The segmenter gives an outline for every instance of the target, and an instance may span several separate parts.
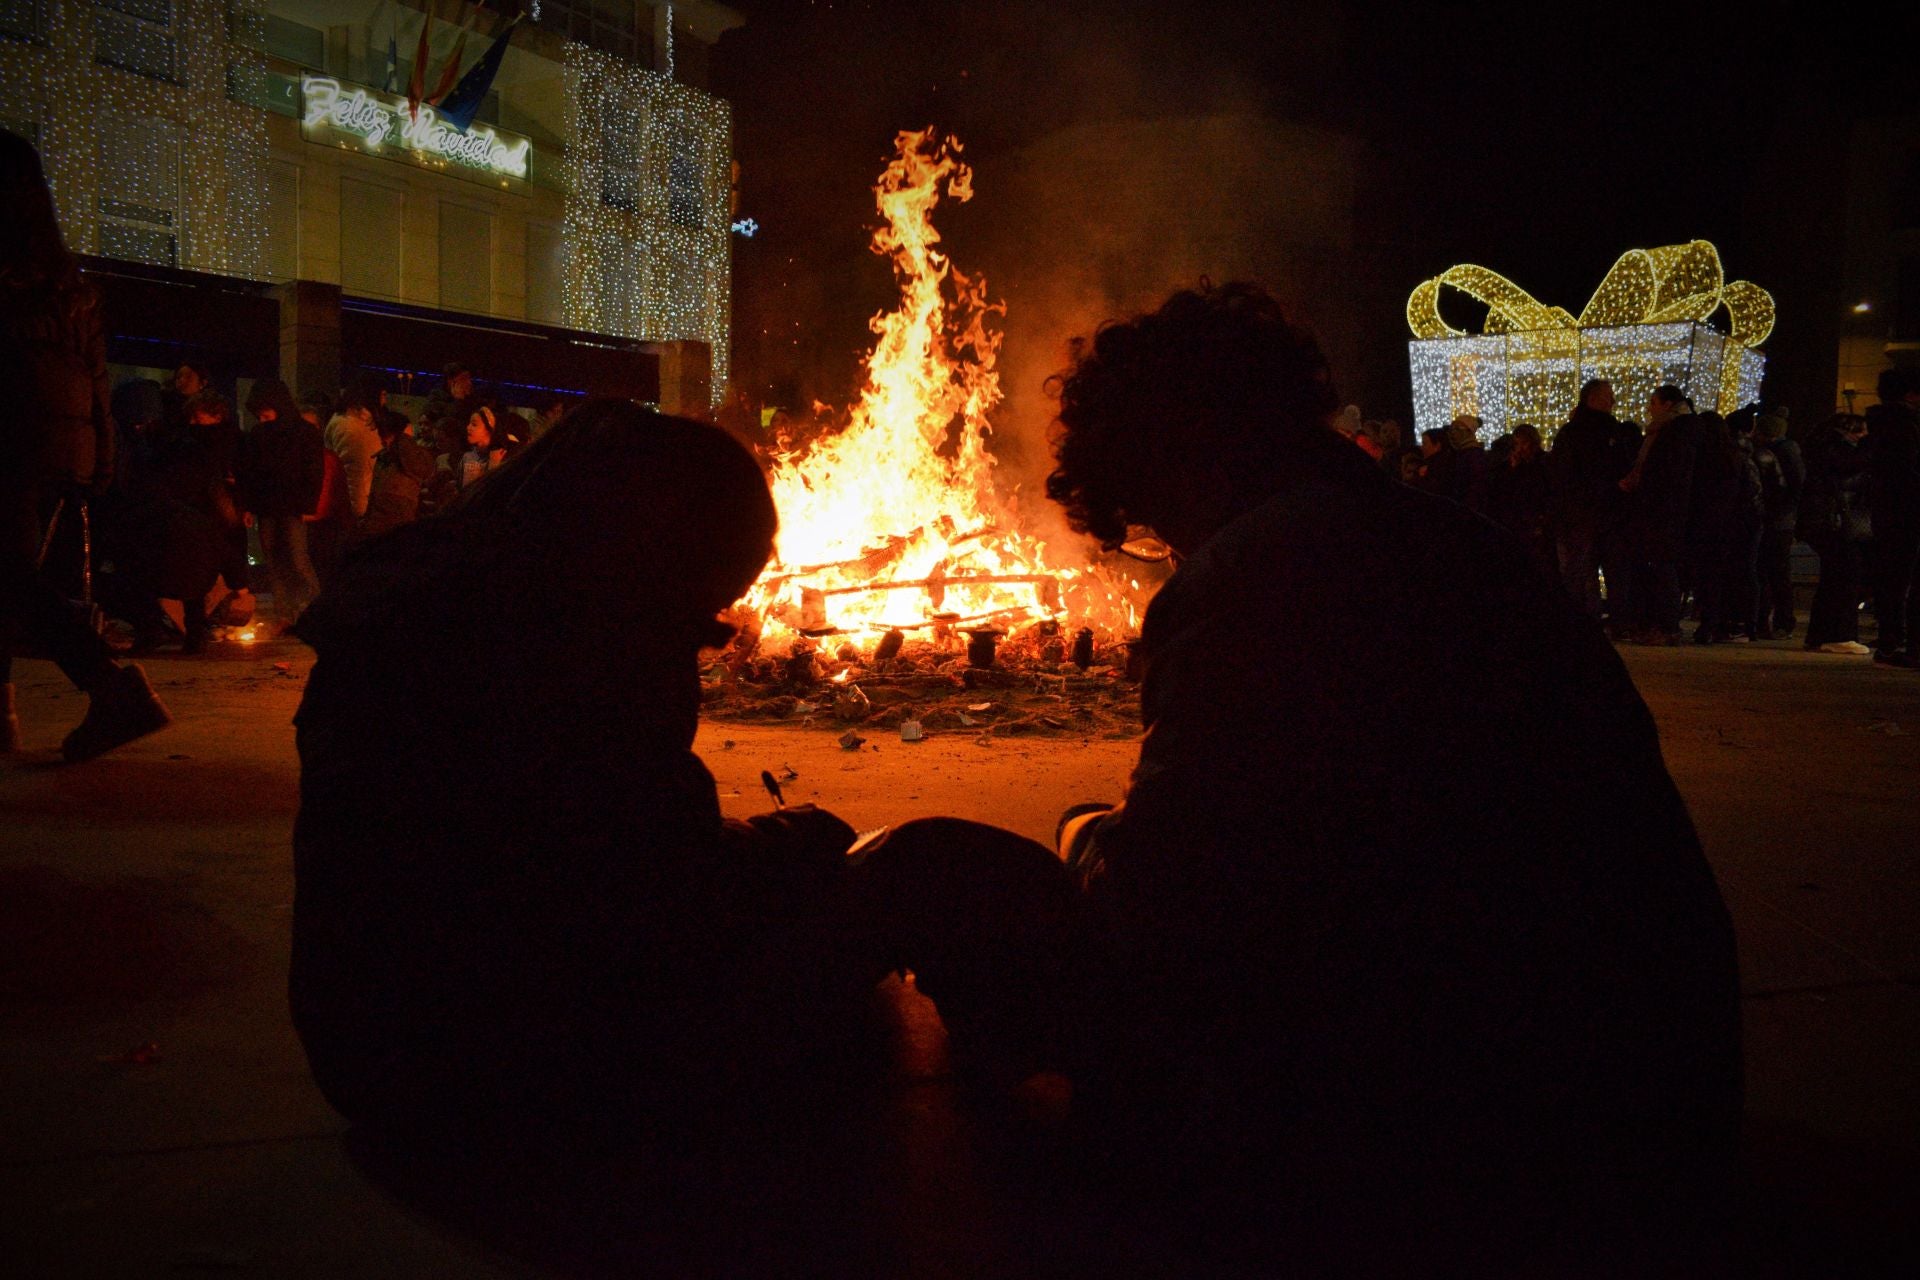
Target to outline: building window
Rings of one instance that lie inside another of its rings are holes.
[[[466,205],[444,200],[440,203],[439,245],[440,305],[443,309],[474,314],[491,314],[492,214]]]
[[[541,29],[630,61],[638,59],[639,32],[635,0],[544,0],[538,22]]]
[[[348,295],[398,300],[401,294],[401,255],[404,196],[400,191],[357,179],[341,178],[340,217],[340,284]]]
[[[178,83],[180,79],[173,33],[171,0],[98,0],[94,33],[95,61],[147,77]]]
[[[668,161],[668,221],[674,225],[697,229],[705,226],[705,203],[701,180],[701,166],[692,141],[677,135],[670,143]]]
[[[0,0],[0,36],[30,43],[44,43],[47,34],[46,10],[50,0]]]
[[[168,121],[109,116],[103,123],[100,143],[102,172],[115,175],[110,190],[98,194],[99,252],[104,256],[171,267],[178,265],[181,224],[181,144],[178,126]]]
[[[629,212],[638,212],[641,207],[642,177],[642,142],[640,121],[609,112],[603,124],[601,143],[601,200],[606,206]]]

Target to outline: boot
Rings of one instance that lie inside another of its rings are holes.
[[[0,756],[21,750],[20,725],[17,712],[16,688],[12,682],[0,683]]]
[[[70,763],[90,760],[169,725],[172,718],[150,686],[141,667],[133,664],[116,668],[89,690],[90,700],[86,717],[63,741],[62,753]]]

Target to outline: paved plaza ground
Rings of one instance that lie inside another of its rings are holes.
[[[945,1069],[938,1020],[909,986],[888,991],[894,1065],[859,1123],[803,1138],[746,1134],[636,1173],[594,1219],[614,1242],[571,1238],[535,1207],[520,1222],[472,1212],[359,1148],[313,1087],[284,1008],[297,772],[290,725],[312,654],[289,641],[145,663],[179,721],[173,729],[85,767],[58,766],[53,750],[84,705],[46,663],[18,664],[27,754],[0,767],[0,1275],[135,1277],[208,1271],[261,1276],[859,1275],[984,1276],[1063,1273],[1100,1250],[1036,1221],[1032,1188],[1002,1170],[1006,1127],[959,1103]],[[1755,1275],[1920,1274],[1911,1244],[1920,1140],[1920,675],[1779,644],[1627,651],[1737,923],[1745,994],[1751,1194],[1748,1258]],[[924,812],[985,819],[1046,839],[1064,803],[1118,795],[1135,743],[938,736],[913,744],[877,732],[866,750],[846,752],[822,729],[708,724],[698,742],[732,816],[764,809],[759,770],[791,768],[788,797],[832,807],[858,829]]]

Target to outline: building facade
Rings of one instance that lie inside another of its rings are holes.
[[[1846,213],[1842,269],[1841,322],[1836,408],[1859,413],[1877,401],[1876,385],[1879,373],[1894,364],[1920,365],[1920,113],[1871,116],[1854,123],[1847,156]]]
[[[0,124],[33,138],[43,153],[70,247],[103,260],[263,284],[280,300],[280,368],[294,383],[322,379],[329,362],[429,375],[453,325],[530,340],[562,334],[659,346],[663,398],[684,409],[725,389],[730,343],[731,112],[703,89],[707,48],[740,19],[720,5],[617,0],[532,0],[509,29],[510,12],[449,0],[0,0]],[[496,76],[464,129],[432,104],[410,111],[406,91],[425,32],[425,90],[448,89],[507,31]],[[380,318],[381,351],[354,350],[354,321],[328,323],[329,308]],[[406,322],[440,329],[412,352]]]

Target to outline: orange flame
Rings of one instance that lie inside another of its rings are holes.
[[[872,249],[890,258],[901,293],[899,306],[869,322],[877,340],[866,361],[866,385],[842,429],[796,451],[777,455],[769,479],[781,520],[775,560],[747,597],[746,607],[765,620],[764,639],[778,640],[806,630],[852,632],[928,626],[937,622],[1007,627],[1024,621],[1061,618],[1115,632],[1137,628],[1139,591],[1089,563],[1083,546],[1069,549],[1063,558],[1020,529],[1016,511],[995,490],[988,415],[1002,398],[995,366],[1002,337],[986,321],[1005,312],[1004,303],[988,302],[984,279],[953,267],[930,216],[942,198],[970,200],[972,172],[960,159],[961,145],[929,130],[898,134],[895,154],[874,189],[883,224],[873,235]]]

